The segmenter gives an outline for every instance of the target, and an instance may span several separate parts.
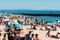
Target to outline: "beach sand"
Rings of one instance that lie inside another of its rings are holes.
[[[60,40],[60,39],[53,38],[49,37],[46,36],[47,31],[35,30],[30,30],[34,32],[31,33],[36,34],[38,34],[40,39],[43,40]],[[51,31],[51,33],[55,33],[56,34],[58,32],[60,32],[60,28],[58,27],[57,26],[57,31]]]
[[[40,39],[43,40],[60,40],[60,39],[53,38],[49,37],[46,36],[47,31],[35,30],[30,30],[34,32],[31,32],[34,34],[38,34]],[[57,31],[50,31],[53,32],[57,32],[55,33],[60,32],[60,28],[58,27],[57,26]],[[1,31],[2,35],[1,38],[3,38],[3,33]],[[26,33],[26,27],[25,25],[24,29],[25,27],[24,31],[25,30]],[[29,29],[28,31],[30,31]]]

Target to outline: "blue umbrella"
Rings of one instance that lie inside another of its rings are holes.
[[[18,28],[22,28],[22,25],[20,24],[15,24],[15,27]]]
[[[14,21],[10,21],[10,25],[14,25],[16,23]]]

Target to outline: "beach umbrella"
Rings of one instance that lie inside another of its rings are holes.
[[[7,24],[10,25],[14,25],[16,23],[13,21],[11,21]]]
[[[15,24],[14,28],[15,27],[18,28],[22,28],[22,25],[20,24]]]

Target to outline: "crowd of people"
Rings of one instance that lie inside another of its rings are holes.
[[[33,33],[32,35],[30,30],[28,34],[25,34],[24,38],[23,36],[22,38],[19,34],[13,33],[4,34],[2,39],[0,37],[0,40],[36,40],[40,40],[37,33],[36,35],[35,33],[35,37]],[[1,32],[0,35],[1,37]],[[7,37],[8,34],[8,39]]]
[[[2,15],[0,16],[0,25],[2,29],[2,26],[4,26],[3,29],[4,30],[4,35],[3,38],[1,40],[42,40],[38,37],[39,36],[39,34],[32,34],[32,32],[33,30],[38,30],[38,29],[43,31],[46,31],[46,30],[49,31],[46,34],[48,37],[53,37],[53,35],[51,36],[50,31],[56,31],[57,29],[56,26],[53,25],[47,25],[48,22],[46,20],[41,20],[39,21],[36,18],[33,18],[33,16],[27,16],[27,15],[16,15],[16,14],[12,14],[12,15]],[[29,29],[27,27],[26,30],[32,30],[32,31],[28,31],[28,33],[25,34],[22,38],[21,33],[24,33],[20,31],[25,30],[23,29],[23,24],[24,26],[28,26],[29,27]],[[1,32],[3,31],[0,29],[0,37],[2,34]],[[58,33],[56,35],[57,36],[58,34],[60,34],[60,33]],[[30,25],[30,27],[28,25]],[[57,38],[59,38],[58,36]],[[34,29],[32,30],[32,29]],[[55,37],[55,36],[54,36]]]

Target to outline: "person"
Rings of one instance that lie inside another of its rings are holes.
[[[6,34],[4,34],[4,36],[2,40],[8,40],[6,38]]]
[[[57,37],[59,40],[60,36],[60,32],[59,31],[56,35],[56,39]]]
[[[30,23],[31,27],[30,29],[32,29],[33,25],[33,23]]]
[[[18,40],[17,35],[16,37],[16,32],[14,35],[14,40]]]
[[[31,35],[31,40],[36,40],[34,38],[34,34]]]
[[[2,25],[2,20],[0,18],[0,25]]]
[[[50,31],[49,29],[46,35],[46,36],[50,37]]]
[[[19,36],[17,33],[17,36],[18,40],[21,40],[20,34]]]
[[[26,36],[25,34],[24,39],[27,40],[27,35]]]
[[[51,28],[55,27],[53,26],[52,24]]]
[[[35,31],[37,29],[35,24],[33,28]]]
[[[31,35],[31,31],[29,31],[29,33],[27,35],[27,40],[31,40],[30,35]]]
[[[45,24],[45,30],[48,30],[48,28]]]
[[[0,35],[0,40],[2,40],[1,37],[1,32]]]
[[[8,33],[8,40],[14,40],[13,36],[11,35],[13,34]]]
[[[60,32],[59,32],[55,35],[50,36],[53,38],[55,38],[59,39],[60,37]]]
[[[41,40],[38,38],[38,34],[35,34],[35,40]]]
[[[39,22],[37,21],[39,20],[35,19],[36,24]]]
[[[55,26],[53,30],[56,31],[57,29]]]

